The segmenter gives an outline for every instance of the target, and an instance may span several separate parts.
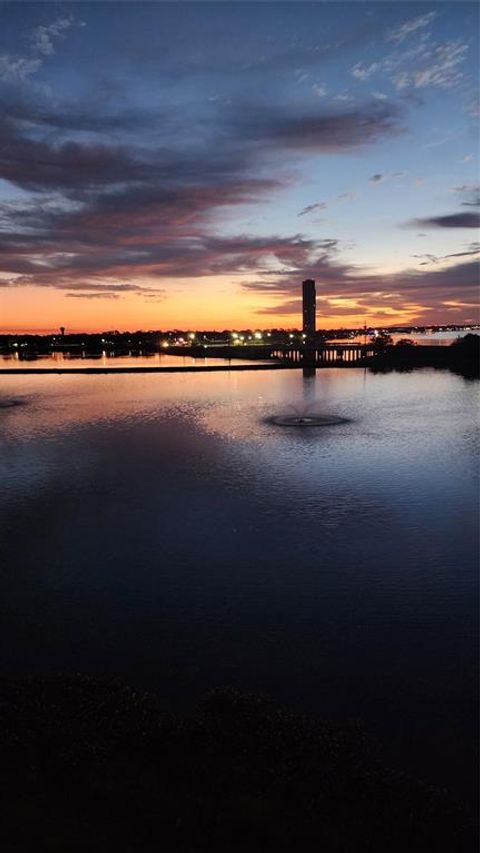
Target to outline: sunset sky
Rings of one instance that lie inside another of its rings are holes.
[[[478,78],[477,3],[358,2],[174,3],[0,3],[0,331],[66,330],[275,327],[299,326],[299,284],[305,276],[317,279],[318,327],[412,323],[477,323],[479,191],[476,87]]]

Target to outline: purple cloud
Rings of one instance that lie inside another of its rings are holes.
[[[480,213],[460,212],[459,213],[423,218],[417,218],[406,224],[411,227],[418,227],[461,228],[476,228],[480,227]]]

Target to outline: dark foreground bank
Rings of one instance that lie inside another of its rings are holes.
[[[0,702],[1,733],[0,772],[4,817],[0,840],[4,853],[27,851],[90,851],[153,851],[284,851],[363,852],[445,851],[459,853],[476,849],[472,819],[447,794],[387,769],[372,755],[356,725],[335,725],[316,718],[291,714],[268,701],[223,689],[208,696],[202,705],[189,715],[173,716],[161,713],[161,699],[133,692],[119,681],[62,676],[38,680],[2,680]]]

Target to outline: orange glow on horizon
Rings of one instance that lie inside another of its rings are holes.
[[[68,333],[92,333],[115,329],[122,331],[184,329],[199,330],[301,328],[301,296],[288,314],[281,305],[298,297],[242,289],[225,276],[191,281],[166,282],[165,297],[150,298],[130,292],[114,298],[67,296],[65,291],[44,287],[25,287],[0,289],[0,333],[29,333],[46,334],[58,332],[60,326],[65,326]],[[452,301],[436,308],[397,299],[396,304],[377,293],[364,297],[328,295],[317,284],[317,329],[360,328],[366,323],[373,326],[462,324],[472,322],[470,305]]]

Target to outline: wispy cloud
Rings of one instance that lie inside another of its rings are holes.
[[[384,57],[376,58],[372,61],[362,59],[351,67],[352,78],[362,83],[377,75],[381,74],[386,77],[397,91],[403,94],[409,91],[420,90],[428,87],[447,89],[453,89],[464,82],[464,73],[462,68],[469,51],[469,42],[460,40],[434,41],[428,27],[434,22],[438,12],[434,11],[413,18],[390,30],[386,40],[394,45]],[[372,95],[380,100],[385,98],[381,91]],[[473,108],[473,100],[469,112]]]
[[[394,74],[393,81],[396,89],[401,92],[409,88],[420,89],[430,86],[447,89],[451,89],[461,82],[464,76],[460,67],[465,60],[470,46],[459,41],[453,41],[424,50],[423,54],[419,60],[417,68],[404,69]]]
[[[463,251],[448,254],[443,257],[445,258],[459,257],[471,255],[476,255],[480,253],[480,242],[472,242],[468,247],[468,248]]]
[[[338,94],[334,96],[333,100],[337,102],[344,103],[352,103],[356,100],[350,92],[346,91]]]
[[[0,56],[0,81],[8,83],[18,81],[23,82],[33,75],[37,73],[42,64],[42,60],[37,58],[29,58],[4,54]]]
[[[60,17],[47,26],[42,25],[34,29],[29,38],[30,50],[27,55],[0,54],[0,82],[24,82],[40,71],[46,59],[55,53],[55,41],[65,38],[68,30],[74,27],[82,27],[86,24],[70,15],[69,17]]]
[[[53,55],[55,52],[55,42],[60,39],[64,38],[67,31],[73,27],[81,27],[85,26],[85,22],[76,20],[73,16],[60,17],[47,26],[42,25],[35,28],[31,36],[32,51],[38,53],[46,57]]]
[[[308,205],[301,210],[298,214],[299,217],[304,216],[313,212],[326,209],[327,205],[324,201],[319,203],[316,203]]]
[[[376,173],[372,175],[369,179],[369,183],[377,184],[384,183],[393,179],[396,179],[404,177],[408,174],[405,170],[401,170],[396,172],[388,173]]]
[[[452,188],[453,192],[460,194],[460,196],[468,196],[467,200],[461,202],[462,206],[473,207],[480,207],[480,184],[464,184],[459,186]]]
[[[316,83],[312,86],[312,90],[317,97],[322,98],[326,96],[328,91],[327,87],[325,83]]]
[[[420,30],[423,30],[431,24],[438,14],[435,10],[424,15],[413,18],[406,21],[402,24],[390,30],[387,36],[387,40],[399,43],[403,42],[407,38]]]
[[[119,295],[115,293],[111,293],[107,292],[108,293],[67,293],[64,295],[68,298],[75,298],[91,300],[92,299],[118,299]]]
[[[474,242],[468,245],[465,249],[460,251],[438,256],[434,254],[416,254],[412,255],[413,258],[420,259],[422,265],[431,264],[438,264],[446,260],[453,258],[473,256],[480,254],[480,243]]]
[[[353,66],[351,70],[352,76],[358,80],[364,81],[368,79],[374,74],[381,68],[381,64],[377,62],[372,63],[367,65],[367,64],[360,62]]]
[[[422,265],[429,263],[437,264],[440,262],[440,258],[433,254],[425,254],[414,254],[410,257],[420,260]]]

